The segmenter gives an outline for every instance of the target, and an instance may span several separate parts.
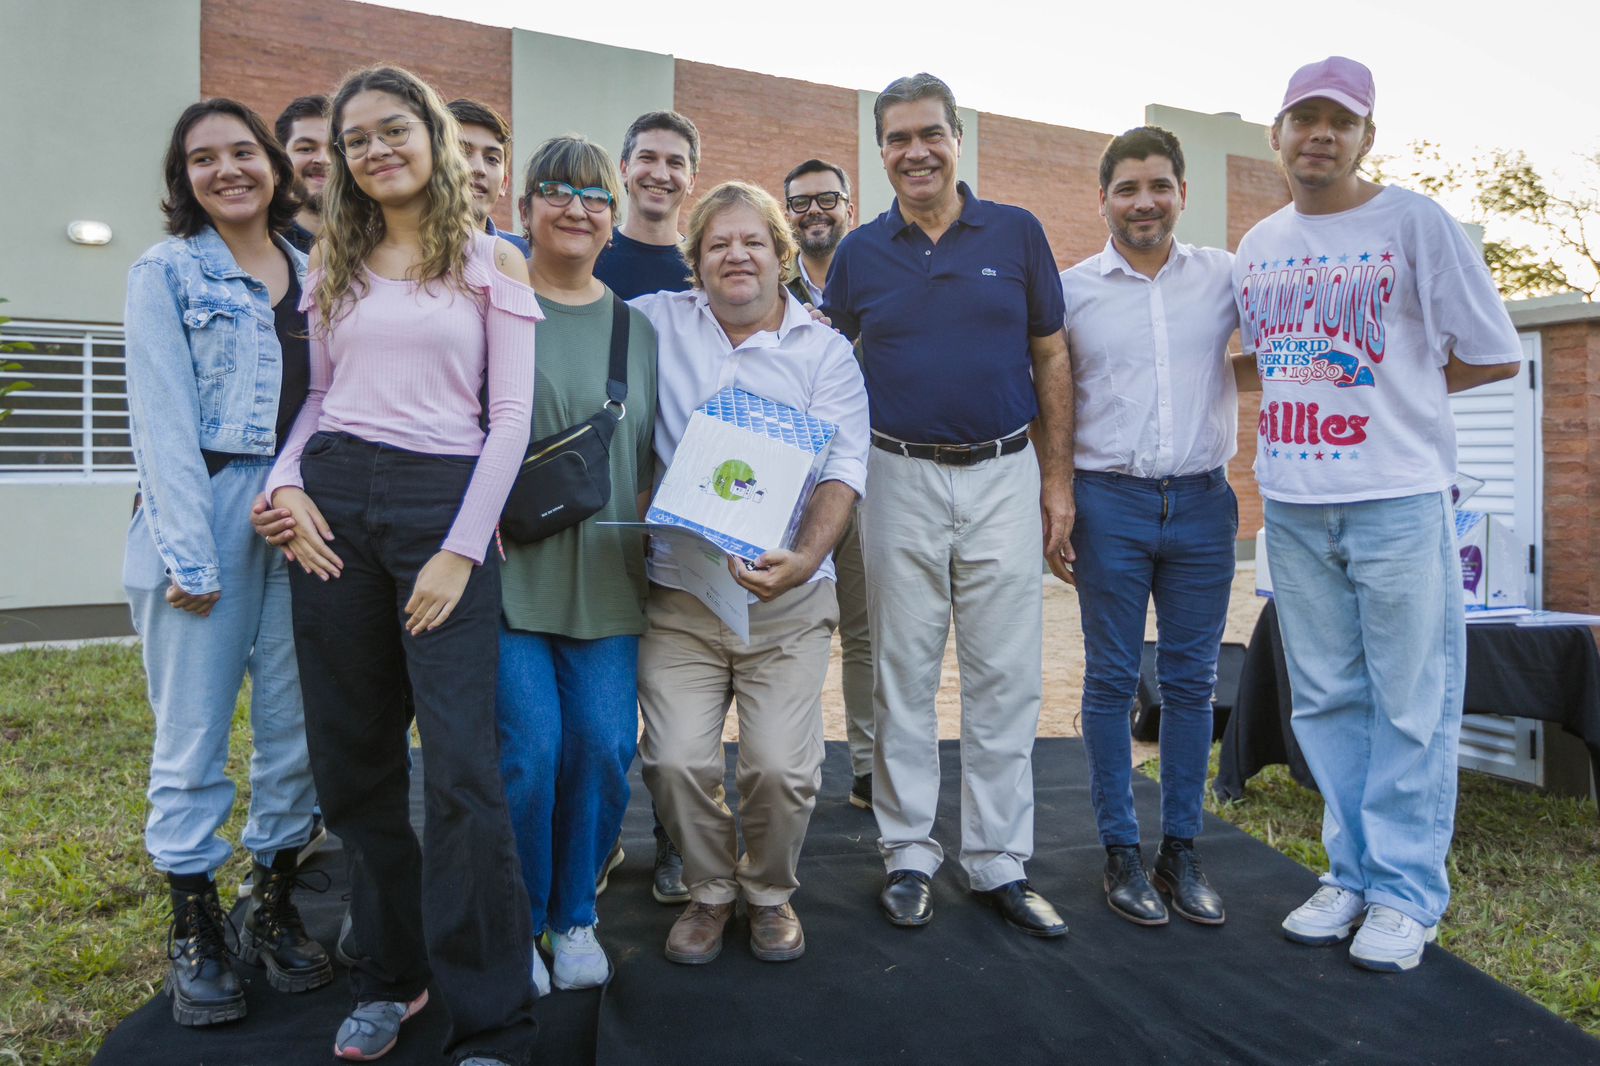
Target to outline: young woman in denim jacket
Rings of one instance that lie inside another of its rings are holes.
[[[335,161],[324,194],[324,226],[311,257],[302,307],[309,311],[311,389],[267,484],[267,529],[286,511],[291,532],[293,616],[313,770],[328,827],[343,841],[351,870],[349,953],[355,1006],[334,1037],[334,1054],[354,1061],[376,1058],[394,1046],[402,1023],[427,1003],[430,983],[450,1020],[444,1050],[457,1064],[526,1063],[534,1045],[529,916],[498,766],[494,698],[501,585],[493,531],[527,443],[534,385],[534,328],[541,315],[522,254],[475,223],[461,130],[432,88],[399,68],[377,67],[348,75],[330,107]],[[425,848],[410,825],[403,676],[410,679],[415,720],[424,745]]]
[[[213,878],[232,850],[218,832],[230,814],[235,789],[225,773],[234,708],[245,673],[252,676],[251,802],[241,844],[254,855],[252,904],[240,940],[243,958],[264,964],[273,987],[300,992],[331,981],[331,965],[322,948],[307,937],[291,900],[297,853],[312,833],[314,797],[291,630],[287,570],[279,555],[251,533],[250,506],[265,482],[279,441],[304,400],[308,378],[304,318],[296,309],[306,259],[281,237],[295,212],[290,161],[260,117],[239,102],[215,98],[187,107],[175,126],[165,159],[167,239],[146,252],[130,270],[125,322],[130,423],[141,496],[127,535],[124,582],[142,647],[156,729],[148,793],[147,850],[170,883],[173,912],[167,991],[178,1023],[197,1027],[244,1017],[245,997],[230,963],[226,923]]]

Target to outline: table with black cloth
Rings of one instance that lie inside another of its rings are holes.
[[[1473,624],[1468,626],[1464,711],[1468,714],[1498,714],[1556,722],[1585,742],[1596,776],[1600,780],[1600,653],[1590,629],[1582,626],[1518,626],[1514,624]],[[1212,789],[1221,800],[1242,798],[1247,780],[1267,765],[1286,763],[1295,782],[1315,790],[1316,786],[1290,726],[1292,706],[1290,686],[1274,601],[1268,598],[1247,647],[1233,709],[1221,739],[1220,768]]]

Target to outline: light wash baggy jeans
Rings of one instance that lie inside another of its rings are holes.
[[[1325,802],[1323,837],[1331,867],[1323,882],[1363,893],[1367,901],[1391,906],[1426,926],[1436,925],[1450,900],[1446,861],[1453,833],[1465,668],[1465,631],[1461,575],[1450,494],[1441,492],[1380,500],[1314,505],[1265,501],[1267,541],[1279,621],[1293,694],[1293,730]]]
[[[282,848],[300,848],[309,838],[315,795],[307,752],[301,697],[291,623],[287,570],[282,555],[251,530],[250,507],[263,486],[273,458],[240,456],[212,478],[211,528],[217,551],[222,594],[208,618],[173,608],[163,599],[171,581],[158,554],[142,506],[134,516],[128,531],[123,577],[135,628],[141,637],[150,701],[156,725],[150,776],[146,848],[160,871],[178,874],[212,873],[228,859],[232,847],[218,834],[231,810],[236,789],[225,773],[233,715],[243,676],[250,673],[253,750],[250,760],[250,814],[240,844],[265,862]]]

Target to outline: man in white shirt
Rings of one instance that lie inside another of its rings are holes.
[[[699,200],[690,217],[685,247],[695,286],[687,292],[660,292],[635,299],[658,333],[659,371],[655,449],[659,473],[668,469],[694,410],[723,388],[736,387],[838,425],[792,549],[768,551],[747,568],[730,560],[732,574],[752,595],[749,643],[744,643],[695,597],[681,590],[672,556],[658,540],[649,556],[649,629],[641,643],[639,663],[643,775],[665,827],[682,852],[691,902],[674,924],[665,947],[669,960],[689,964],[710,962],[720,952],[724,928],[741,894],[749,907],[752,953],[767,962],[797,959],[805,950],[803,931],[789,899],[797,887],[796,868],[820,779],[824,751],[820,697],[837,617],[830,552],[866,482],[867,397],[849,342],[812,318],[782,286],[782,274],[797,250],[781,208],[768,193],[743,183],[729,181]],[[735,852],[736,826],[724,798],[723,726],[731,696],[736,700],[740,741],[736,775],[745,851]]]
[[[1238,515],[1236,498],[1226,479],[1226,463],[1236,450],[1237,395],[1226,346],[1239,321],[1232,294],[1232,256],[1225,251],[1184,245],[1172,236],[1186,200],[1183,151],[1175,135],[1156,127],[1138,127],[1111,139],[1100,161],[1100,209],[1111,235],[1104,250],[1061,274],[1076,397],[1074,569],[1087,655],[1081,716],[1098,833],[1107,853],[1104,884],[1111,909],[1129,921],[1149,927],[1168,923],[1164,892],[1179,915],[1201,924],[1220,925],[1225,917],[1221,899],[1204,878],[1193,842],[1202,826],[1202,802],[1212,736],[1212,695],[1234,568]],[[1147,607],[1153,595],[1157,616],[1163,838],[1155,861],[1155,888],[1144,866],[1132,792],[1128,710],[1138,685]]]
[[[1294,201],[1253,228],[1238,247],[1234,272],[1244,351],[1254,355],[1263,392],[1255,466],[1264,501],[1268,551],[1292,691],[1294,732],[1325,801],[1323,836],[1331,867],[1317,892],[1282,922],[1287,938],[1307,944],[1337,944],[1360,924],[1349,953],[1354,964],[1386,972],[1416,967],[1450,899],[1446,859],[1453,831],[1465,650],[1461,568],[1455,540],[1451,489],[1456,467],[1455,434],[1447,394],[1516,375],[1522,349],[1481,255],[1446,211],[1419,194],[1362,180],[1357,168],[1373,145],[1374,80],[1365,65],[1334,56],[1296,70],[1270,133]]]

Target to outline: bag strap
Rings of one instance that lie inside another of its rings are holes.
[[[627,359],[630,324],[630,310],[626,302],[613,291],[612,296],[612,326],[610,344],[608,379],[606,388],[608,400],[619,405],[623,404],[628,394],[627,375]]]

